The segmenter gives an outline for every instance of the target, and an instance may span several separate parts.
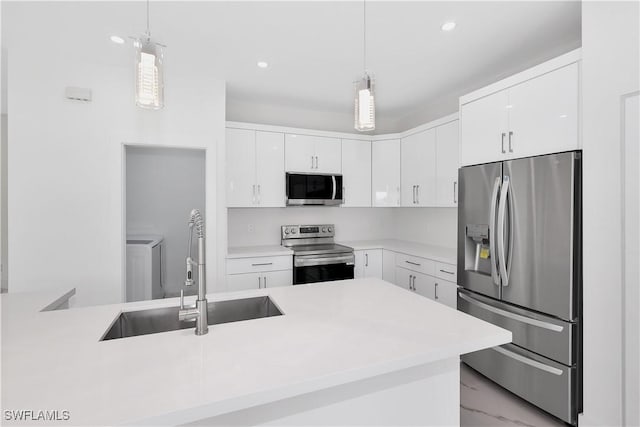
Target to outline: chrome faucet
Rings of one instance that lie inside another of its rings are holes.
[[[208,330],[208,320],[206,292],[205,261],[205,234],[204,221],[200,212],[198,209],[193,209],[190,214],[189,225],[189,240],[188,255],[186,259],[187,268],[186,275],[185,286],[189,287],[194,284],[193,275],[193,266],[197,264],[198,270],[198,296],[195,306],[184,307],[184,289],[181,289],[180,296],[179,320],[184,321],[196,320],[195,335],[202,335],[207,334]],[[196,263],[191,257],[191,252],[193,233],[194,227],[196,231],[198,240],[198,259]]]

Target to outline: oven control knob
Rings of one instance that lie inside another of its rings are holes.
[[[328,233],[329,231],[330,233],[333,231],[332,227],[329,227],[328,229]]]
[[[284,229],[285,234],[289,234],[290,232],[289,228],[285,228],[285,231]]]
[[[326,227],[323,227],[322,230],[323,233],[327,231]]]
[[[292,233],[290,234],[296,234],[296,232],[297,232],[295,228],[292,228],[290,232]]]

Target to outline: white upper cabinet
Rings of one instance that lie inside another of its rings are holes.
[[[416,207],[421,206],[434,206],[436,201],[436,133],[434,128],[432,128],[409,136],[402,139],[401,146],[401,194],[402,206]]]
[[[376,141],[372,143],[372,202],[373,206],[400,206],[400,139],[393,139],[391,140]]]
[[[255,144],[256,150],[256,205],[263,207],[280,207],[285,206],[285,184],[284,161],[284,134],[282,133],[257,131]]]
[[[371,141],[342,139],[342,161],[343,189],[344,207],[371,207]]]
[[[256,177],[255,170],[256,161],[255,142],[256,131],[252,130],[238,129],[229,129],[226,129],[226,150],[227,204],[228,207],[243,207],[254,206],[256,201],[255,194]]]
[[[287,172],[318,173],[325,173],[340,174],[342,165],[341,156],[341,140],[336,138],[314,136],[295,134],[285,134],[285,168]]]
[[[509,88],[509,121],[508,150],[512,157],[526,157],[541,154],[573,150],[578,148],[578,64],[575,63]]]
[[[460,165],[470,165],[497,161],[505,159],[507,148],[506,134],[508,126],[508,116],[507,109],[508,103],[508,91],[504,90],[461,106],[460,111]]]
[[[284,162],[284,135],[280,133],[228,128],[226,132],[227,188],[227,207],[283,207],[285,203]]]
[[[461,98],[460,115],[460,164],[463,166],[580,149],[580,144],[578,132],[579,116],[579,64],[576,60],[576,53],[570,53],[517,75],[479,91],[478,99],[474,99],[475,93]],[[493,93],[484,93],[496,89]],[[508,87],[498,89],[498,86]]]
[[[456,120],[436,128],[436,157],[437,161],[436,168],[436,182],[437,186],[436,193],[436,205],[446,207],[457,207],[457,191],[459,148],[459,131],[458,120]]]

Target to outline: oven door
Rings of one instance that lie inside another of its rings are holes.
[[[313,255],[294,256],[294,272],[293,283],[294,285],[311,283],[329,281],[350,279],[354,279],[354,272],[355,258],[353,253],[341,253],[339,254]]]
[[[342,189],[342,175],[303,174],[297,173],[286,173],[286,185],[287,205],[337,205],[341,204],[343,200]]]

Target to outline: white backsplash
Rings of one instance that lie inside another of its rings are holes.
[[[447,247],[456,247],[456,239],[457,210],[453,208],[351,208],[329,207],[291,207],[287,208],[228,208],[228,243],[230,247],[241,246],[272,245],[280,245],[280,226],[288,224],[336,224],[336,241],[383,239],[393,238]]]

